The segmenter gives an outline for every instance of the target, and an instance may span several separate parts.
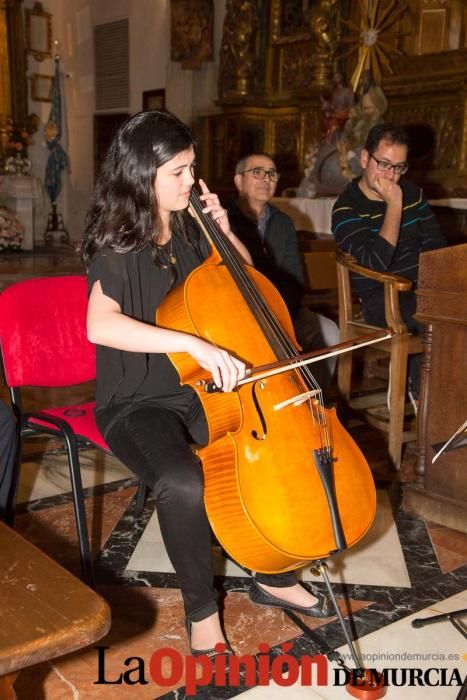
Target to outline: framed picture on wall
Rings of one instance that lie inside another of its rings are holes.
[[[143,111],[151,110],[156,109],[165,109],[165,89],[154,89],[156,90],[143,91],[143,102],[142,107]]]
[[[33,101],[48,102],[52,102],[52,89],[54,76],[50,76],[37,74],[31,74],[31,97]]]

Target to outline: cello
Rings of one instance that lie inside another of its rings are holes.
[[[300,354],[287,308],[279,293],[268,279],[246,264],[212,219],[204,216],[199,195],[192,189],[190,211],[211,244],[211,255],[180,284],[172,290],[157,310],[156,321],[158,326],[196,335],[238,357],[252,368],[280,361],[286,365],[285,371],[270,377],[253,380],[228,393],[211,391],[208,373],[187,353],[169,353],[169,357],[179,374],[181,383],[190,385],[199,397],[206,415],[209,433],[209,443],[198,450],[204,473],[206,510],[212,528],[219,542],[232,559],[248,569],[264,573],[278,573],[296,569],[316,560],[322,560],[358,542],[372,525],[376,508],[376,492],[369,466],[357,445],[339,422],[335,409],[324,408],[322,392],[307,367],[287,368]]]

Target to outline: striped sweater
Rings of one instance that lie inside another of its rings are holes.
[[[445,246],[445,240],[421,188],[408,180],[402,178],[400,185],[403,192],[403,208],[399,239],[395,247],[378,235],[384,221],[386,203],[368,199],[358,186],[358,179],[354,179],[346,188],[334,205],[332,217],[332,231],[339,248],[353,255],[360,264],[375,271],[399,274],[417,282],[419,256],[421,252]],[[357,275],[352,275],[354,287],[362,301],[364,308],[381,303],[383,296],[383,284]]]

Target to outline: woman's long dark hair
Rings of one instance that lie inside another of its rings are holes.
[[[87,267],[95,252],[107,246],[119,252],[139,251],[155,241],[160,230],[157,198],[154,185],[158,168],[181,152],[195,146],[195,140],[190,128],[167,110],[153,110],[139,113],[128,119],[119,129],[110,147],[102,166],[86,218],[84,232],[80,247],[82,260]],[[184,232],[183,212],[173,212],[170,226],[173,232]]]

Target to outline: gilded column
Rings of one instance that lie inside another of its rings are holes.
[[[219,80],[218,94],[220,98],[239,97],[245,97],[250,94],[255,76],[257,31],[260,25],[258,0],[227,0],[220,57]]]

